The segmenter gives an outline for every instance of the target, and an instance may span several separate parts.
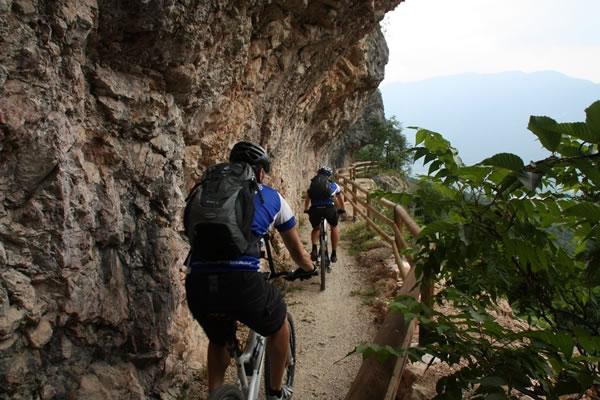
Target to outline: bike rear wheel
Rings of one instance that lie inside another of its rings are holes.
[[[295,372],[296,352],[296,338],[295,325],[291,314],[288,311],[287,318],[290,334],[289,342],[290,358],[289,363],[284,374],[283,385],[282,389],[292,392]],[[270,386],[270,371],[271,371],[269,354],[265,354],[264,376],[265,380],[265,391],[268,395],[268,389]]]
[[[320,290],[324,291],[326,287],[326,276],[327,270],[329,266],[329,261],[327,241],[327,233],[326,224],[322,221],[320,228],[320,243],[319,248],[320,270],[320,276],[321,280],[320,285]]]
[[[244,400],[243,395],[237,386],[229,384],[222,386],[214,391],[210,394],[207,400]]]

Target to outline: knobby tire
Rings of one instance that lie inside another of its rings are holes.
[[[320,290],[324,291],[326,287],[326,275],[329,261],[328,257],[327,238],[327,232],[325,228],[325,224],[321,222],[320,231],[319,255],[320,261],[320,276],[321,280],[320,285]]]
[[[284,375],[283,384],[291,389],[293,388],[296,360],[296,338],[295,325],[292,316],[288,311],[287,315],[287,319],[289,326],[290,335],[289,342],[289,346],[293,362],[287,367]],[[265,384],[265,393],[270,385],[270,361],[268,353],[265,356],[264,374]]]
[[[207,400],[244,400],[243,395],[237,386],[229,384],[222,386],[211,393]]]

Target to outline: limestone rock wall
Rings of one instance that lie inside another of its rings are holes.
[[[233,143],[242,138],[258,141],[269,149],[275,162],[270,181],[296,205],[316,164],[325,161],[344,162],[344,132],[361,114],[382,78],[388,52],[377,24],[400,0],[277,1],[177,0],[0,0],[0,399],[62,398],[113,399],[170,398],[191,370],[201,368],[205,359],[203,337],[184,305],[182,260],[187,252],[180,219],[185,194],[207,165],[225,158]]]
[[[364,107],[361,114],[350,127],[345,130],[344,135],[339,138],[332,146],[330,157],[334,166],[343,166],[354,160],[348,159],[348,153],[358,149],[363,146],[369,143],[370,137],[370,124],[374,121],[379,121],[383,122],[385,120],[383,100],[380,90],[376,90],[364,103]]]

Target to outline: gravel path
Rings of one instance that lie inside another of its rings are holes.
[[[347,250],[349,243],[343,239],[344,233],[343,225],[349,222],[342,222],[342,242],[338,252],[338,261],[333,266],[333,270],[327,277],[327,288],[323,293],[319,289],[320,279],[316,277],[309,281],[292,283],[286,297],[286,301],[296,323],[297,339],[297,361],[296,378],[294,386],[294,398],[299,400],[314,399],[323,399],[332,400],[344,398],[361,364],[361,355],[345,356],[359,344],[370,341],[375,333],[372,314],[364,303],[365,299],[361,294],[367,291],[368,283],[366,275],[358,267],[353,257],[349,256]],[[303,239],[310,237],[307,228],[301,230]]]

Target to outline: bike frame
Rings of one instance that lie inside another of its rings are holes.
[[[264,360],[266,349],[266,338],[251,330],[250,330],[245,349],[238,356],[234,357],[235,361],[240,388],[245,398],[249,400],[254,400],[258,398],[260,387],[260,383],[264,368]],[[254,358],[255,361],[252,370],[248,375],[246,369],[245,364],[250,362]]]

